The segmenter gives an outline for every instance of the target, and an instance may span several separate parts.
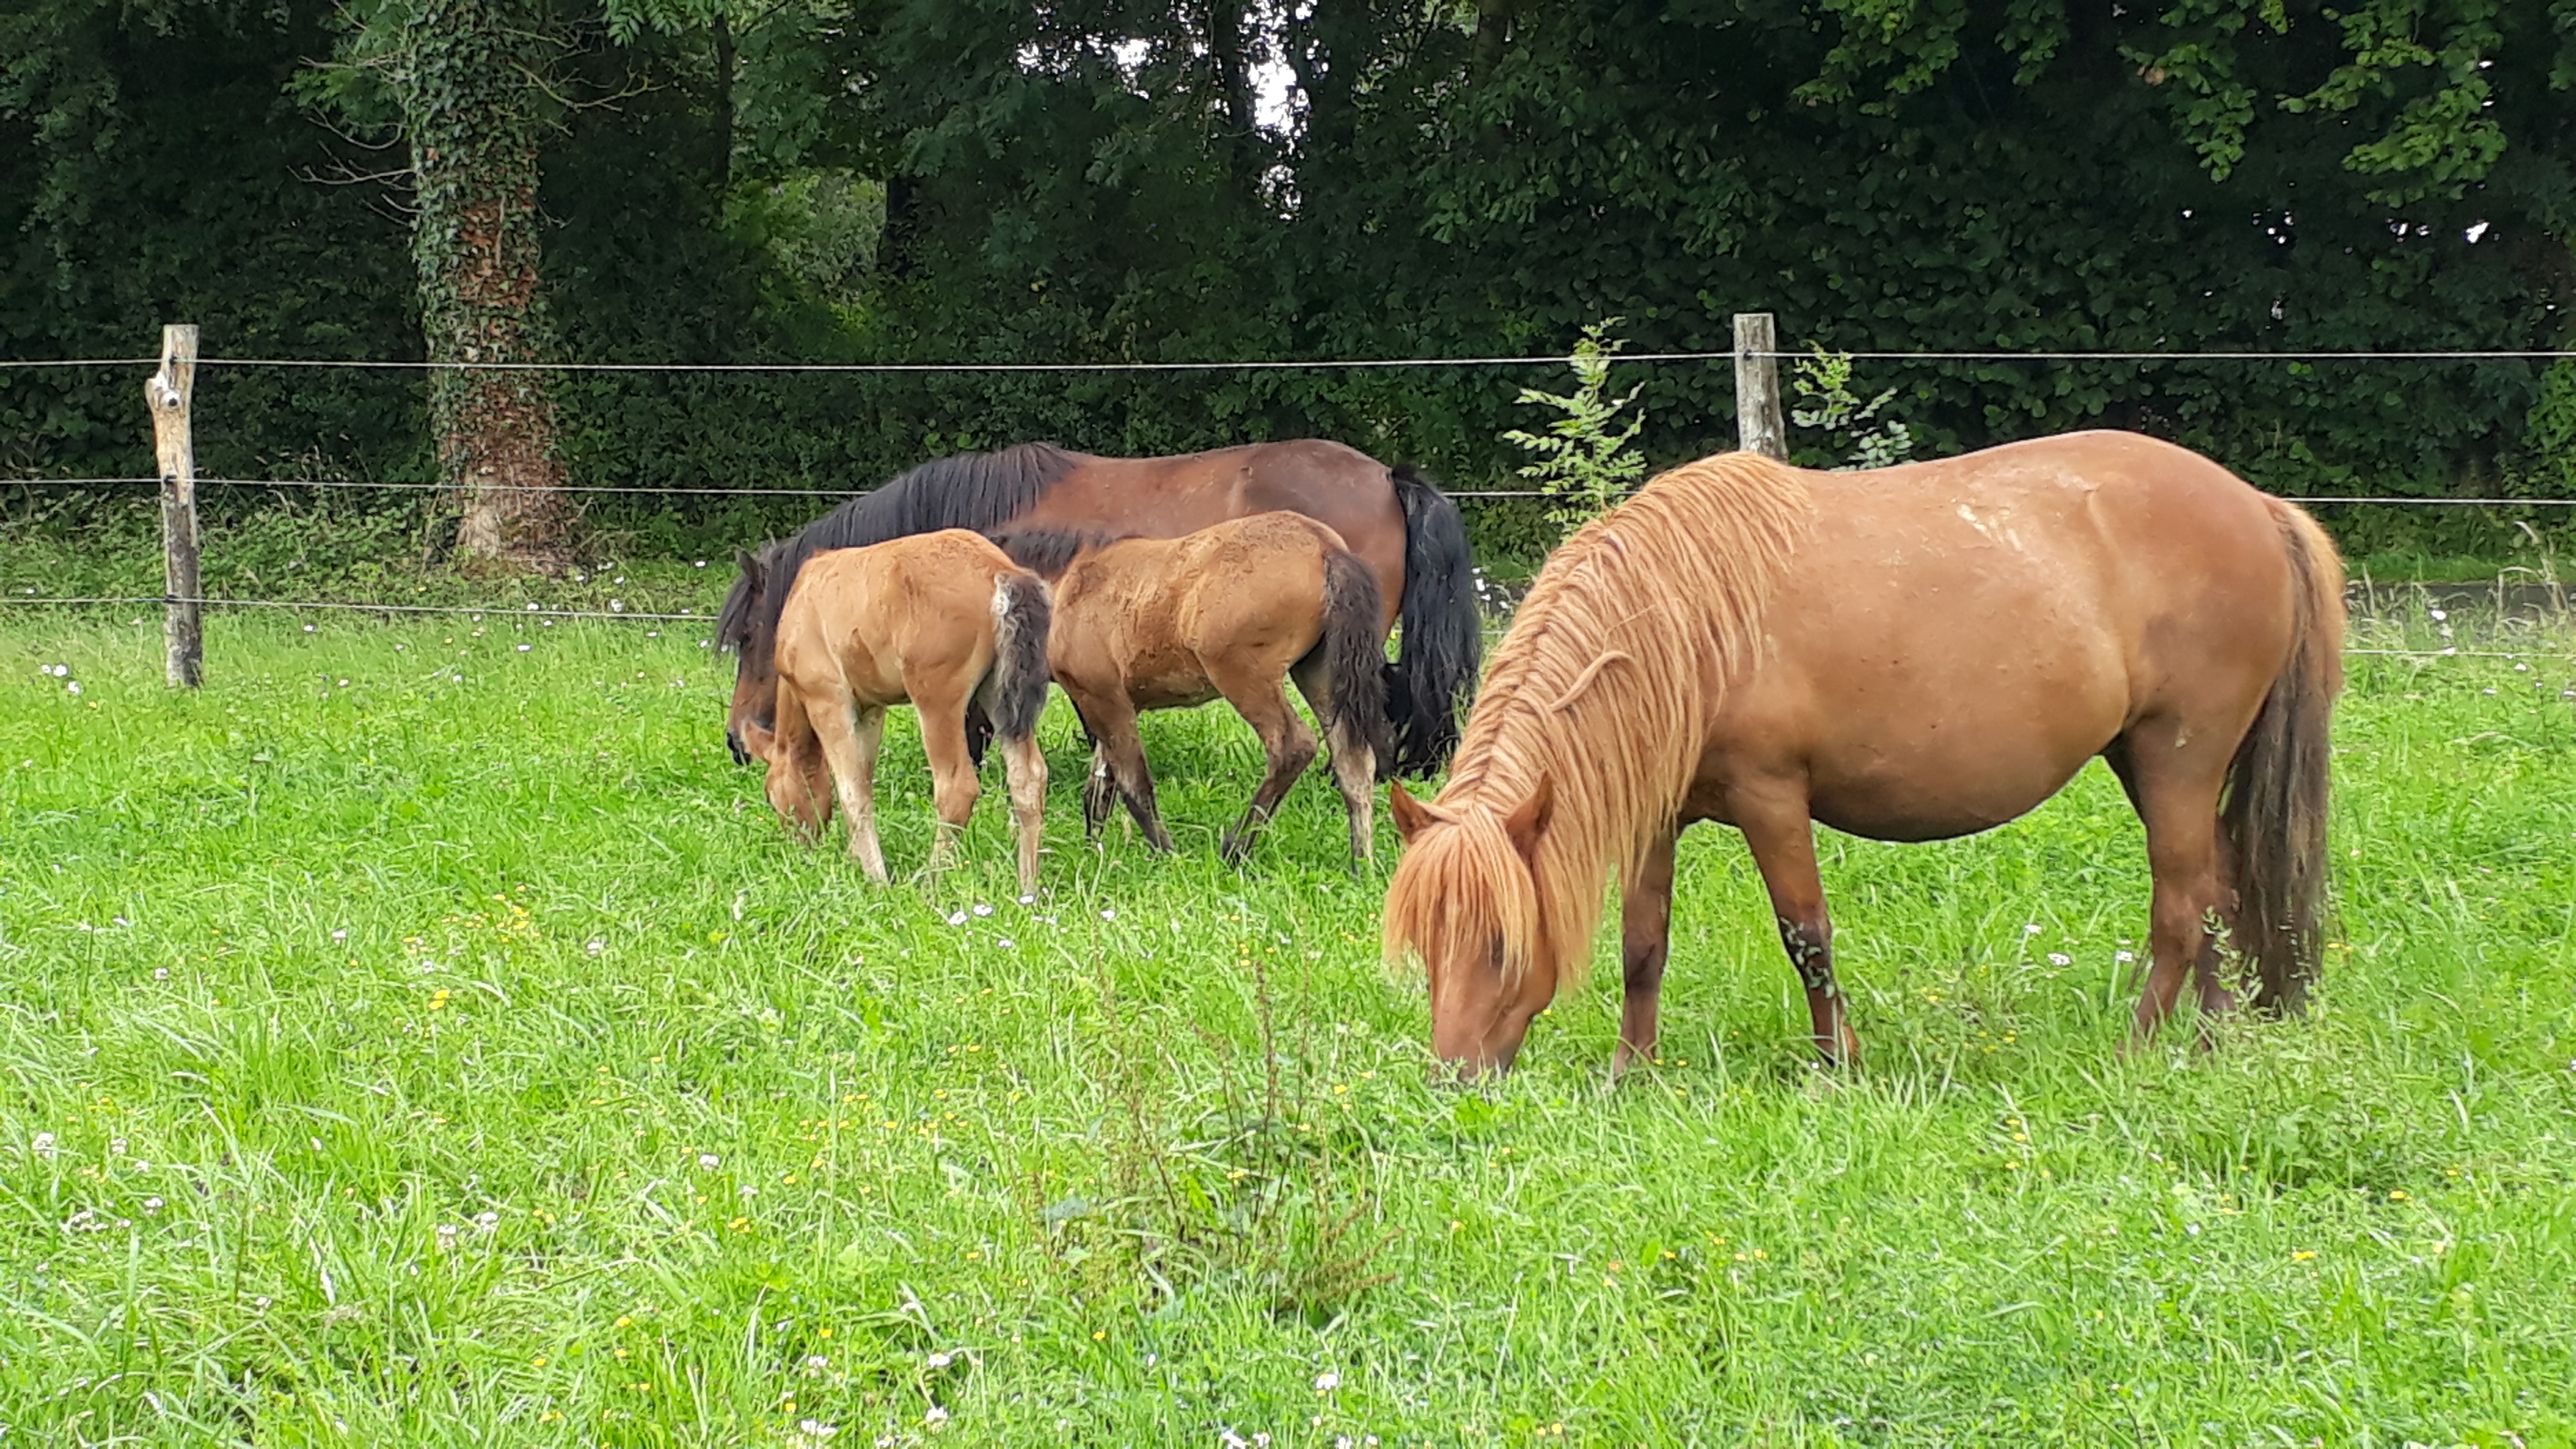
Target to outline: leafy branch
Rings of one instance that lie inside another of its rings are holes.
[[[1809,405],[1792,409],[1791,420],[1796,426],[1825,432],[1829,441],[1839,438],[1849,448],[1842,469],[1867,469],[1891,466],[1909,459],[1915,444],[1908,424],[1891,419],[1872,425],[1899,391],[1891,386],[1864,404],[1850,389],[1853,367],[1849,353],[1829,353],[1811,341],[1811,355],[1793,363],[1793,388]]]
[[[1530,455],[1532,461],[1516,470],[1518,476],[1534,481],[1553,502],[1545,516],[1568,533],[1611,508],[1643,481],[1647,464],[1633,445],[1644,424],[1643,410],[1632,410],[1643,384],[1613,398],[1608,387],[1612,360],[1625,344],[1608,333],[1624,319],[1612,317],[1585,326],[1569,360],[1578,384],[1572,394],[1560,395],[1523,387],[1515,401],[1550,408],[1559,414],[1541,433],[1514,429],[1501,436]]]

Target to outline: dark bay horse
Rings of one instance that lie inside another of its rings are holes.
[[[1161,818],[1136,721],[1142,711],[1193,707],[1221,697],[1253,728],[1263,748],[1267,768],[1241,820],[1219,842],[1223,858],[1241,861],[1278,804],[1315,759],[1318,741],[1287,700],[1286,684],[1292,677],[1326,729],[1332,774],[1345,799],[1354,862],[1372,857],[1371,797],[1376,757],[1385,729],[1382,656],[1383,606],[1377,574],[1329,528],[1297,513],[1276,511],[1219,523],[1177,540],[1142,538],[1110,541],[1047,531],[1002,533],[996,540],[1014,560],[1050,579],[1056,591],[1048,663],[1095,743],[1095,760],[1084,798],[1086,826],[1096,835],[1115,796],[1123,800],[1150,844],[1167,852],[1175,846]]]
[[[1435,1053],[1468,1073],[1509,1068],[1533,1016],[1587,964],[1611,873],[1620,879],[1625,1006],[1613,1071],[1654,1050],[1678,831],[1700,819],[1736,826],[1760,871],[1827,1061],[1852,1060],[1859,1048],[1836,981],[1811,821],[1869,838],[1909,842],[1967,835],[2018,817],[2056,793],[2091,756],[2105,757],[2143,821],[2153,881],[2151,959],[2132,1040],[2153,1035],[2192,977],[2204,1011],[2232,1006],[2214,927],[2224,925],[2250,970],[2256,1007],[2284,1013],[2300,1007],[2320,954],[2330,710],[2341,685],[2341,563],[2314,520],[2190,451],[2135,435],[2097,431],[2015,444],[1953,459],[1858,473],[1812,473],[1743,453],[1676,467],[1553,554],[1500,645],[1442,794],[1424,805],[1391,786],[1395,823],[1408,846],[1385,903],[1384,942],[1391,962],[1418,955],[1429,969]]]
[[[769,764],[766,795],[790,829],[810,842],[820,836],[836,789],[848,827],[848,851],[877,882],[888,876],[874,821],[873,776],[887,707],[909,702],[918,712],[923,746],[933,774],[937,831],[929,868],[948,866],[981,791],[964,732],[969,701],[982,705],[1003,751],[1017,830],[1021,892],[1035,891],[1047,769],[1034,735],[1049,681],[1045,658],[1051,612],[1048,588],[1038,576],[1015,565],[990,541],[972,531],[948,530],[816,555],[800,572],[776,627],[775,729],[749,724],[744,746]]]
[[[1135,459],[1102,458],[1038,443],[927,462],[836,508],[790,539],[739,559],[741,570],[718,620],[717,644],[739,653],[737,684],[728,719],[728,741],[741,761],[746,727],[770,723],[774,674],[770,654],[779,609],[804,560],[825,549],[858,546],[941,528],[1053,530],[1113,537],[1179,537],[1225,520],[1279,509],[1325,523],[1376,574],[1384,607],[1380,635],[1401,622],[1399,657],[1386,671],[1386,707],[1393,730],[1389,766],[1396,772],[1427,775],[1444,763],[1457,738],[1456,716],[1477,678],[1482,639],[1471,586],[1467,540],[1455,504],[1405,467],[1392,469],[1340,443],[1308,440],[1258,444],[1174,457]]]

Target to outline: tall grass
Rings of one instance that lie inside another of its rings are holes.
[[[1339,804],[1318,778],[1300,787],[1247,870],[1220,868],[1212,844],[1258,773],[1249,732],[1213,711],[1147,722],[1179,857],[1081,844],[1070,787],[1084,760],[1060,709],[1042,734],[1059,781],[1043,897],[1013,900],[1006,820],[988,800],[960,873],[878,890],[837,854],[789,845],[719,738],[725,670],[691,626],[214,619],[202,695],[160,687],[155,622],[15,614],[0,629],[0,1444],[310,1444],[1445,1443],[2565,1443],[2576,1430],[2576,659],[2358,658],[2338,737],[2337,937],[2316,1015],[2117,1059],[2147,895],[2138,827],[2098,768],[2024,823],[1945,846],[1822,845],[1867,1067],[1836,1079],[1807,1066],[1801,1007],[1738,840],[1706,829],[1684,841],[1663,1064],[1610,1089],[1616,971],[1552,1010],[1508,1083],[1469,1094],[1429,1084],[1421,987],[1377,967],[1374,881],[1345,875]],[[900,873],[926,854],[932,816],[917,742],[897,724],[881,775],[886,846]]]

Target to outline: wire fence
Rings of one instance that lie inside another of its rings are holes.
[[[0,596],[0,605],[70,608],[147,607],[190,604],[206,608],[331,611],[394,616],[469,616],[478,621],[538,621],[549,624],[558,620],[715,624],[712,613],[554,608],[540,605],[417,605],[354,601],[308,601],[153,595],[58,596],[26,593]],[[2471,658],[2517,661],[2576,660],[2576,651],[2544,649],[2496,650],[2453,647],[2413,648],[2347,646],[2346,656],[2426,659]],[[1508,626],[1488,625],[1481,632],[1489,643],[1506,635]],[[701,641],[702,648],[713,645],[712,637]]]
[[[547,491],[587,495],[737,497],[807,497],[845,501],[866,490],[848,489],[637,484],[633,485],[556,485]],[[2283,495],[2283,501],[2306,506],[2384,505],[2437,507],[2576,508],[2576,498],[2323,495]],[[200,477],[194,480],[198,488],[301,490],[345,489],[408,492],[455,492],[455,485],[437,482],[322,479],[259,479]],[[57,478],[30,476],[0,478],[0,487],[49,488],[97,488],[121,486],[159,486],[161,479],[146,476]],[[1444,496],[1456,499],[1519,499],[1563,502],[1564,495],[1540,489],[1443,489]]]
[[[592,361],[525,362],[273,357],[255,358],[198,357],[197,368],[636,374],[781,374],[788,375],[1061,374],[1476,369],[1566,366],[1570,358],[1552,354],[1449,357],[881,363],[781,362],[723,363]],[[1873,350],[1834,354],[1856,360],[1935,363],[2448,363],[2576,360],[2576,349],[2300,350],[1953,350]],[[662,497],[847,498],[854,490],[820,488],[589,484],[556,486],[560,493]],[[2346,495],[2290,497],[2301,505],[2576,508],[2576,499]],[[201,478],[198,486],[255,489],[358,489],[401,492],[448,490],[451,484],[412,481]],[[1800,360],[1812,353],[1768,348],[1617,353],[1618,365]],[[156,358],[74,358],[70,359],[0,359],[0,369],[114,369],[156,366]],[[0,487],[95,487],[158,485],[155,477],[29,478],[0,479]],[[1548,499],[1555,495],[1539,489],[1455,489],[1447,496],[1473,500]]]
[[[540,605],[422,605],[359,601],[312,601],[152,595],[55,596],[31,593],[0,595],[0,604],[100,607],[191,605],[206,607],[341,611],[406,615],[451,615],[529,620],[586,619],[628,621],[716,622],[714,614],[690,612],[666,613],[622,609],[600,610],[553,608]]]
[[[1381,370],[1566,366],[1567,355],[1533,355],[1393,358],[839,363],[811,362],[709,363],[585,361],[454,361],[418,359],[249,358],[200,357],[198,367],[484,372],[778,374],[1050,374]],[[2275,363],[2552,361],[2576,358],[2576,350],[2534,349],[2336,350],[2103,350],[1869,350],[1832,354],[1854,360],[1905,362],[2040,362]],[[1619,364],[1661,364],[1748,360],[1795,361],[1814,354],[1798,351],[1729,349],[1615,354]],[[93,358],[89,359],[0,359],[0,370],[151,367],[155,358]]]
[[[1087,374],[1534,368],[1567,366],[1567,356],[1541,355],[1388,358],[868,363],[685,363],[586,361],[509,362],[378,359],[198,357],[197,368],[642,374]],[[2107,350],[1872,350],[1835,354],[1855,360],[1907,363],[2196,363],[2261,364],[2547,362],[2576,359],[2576,350],[2522,349],[2199,351]],[[186,596],[177,594],[57,596],[28,592],[0,595],[0,603],[23,606],[107,608],[194,605],[202,608],[336,611],[362,614],[711,624],[710,614],[559,608],[537,605],[443,605]],[[860,490],[830,488],[588,484],[559,486],[552,491],[590,496],[847,499]],[[2315,495],[2287,497],[2286,502],[2311,505],[2576,509],[2576,498]],[[397,480],[235,478],[195,478],[197,487],[254,490],[454,491],[448,483]],[[1618,353],[1618,364],[1681,364],[1804,359],[1810,352],[1762,349]],[[0,359],[0,371],[154,368],[157,357]],[[156,476],[70,477],[0,477],[5,488],[88,489],[162,485]],[[2351,655],[2426,658],[2464,657],[2505,659],[2576,658],[2546,650],[2518,651],[2353,647]],[[1455,499],[1548,501],[1562,496],[1542,489],[1448,489]]]

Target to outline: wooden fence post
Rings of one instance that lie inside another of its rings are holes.
[[[1736,392],[1740,448],[1786,461],[1787,453],[1776,353],[1778,349],[1773,315],[1768,313],[1734,314]]]
[[[192,428],[193,375],[199,347],[199,328],[183,323],[164,327],[160,369],[144,385],[152,417],[162,499],[165,551],[165,635],[168,683],[173,687],[198,688],[202,678],[202,624],[198,514],[196,504]]]

